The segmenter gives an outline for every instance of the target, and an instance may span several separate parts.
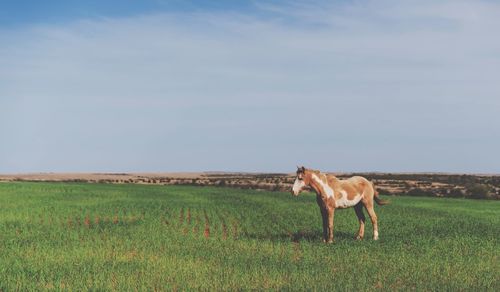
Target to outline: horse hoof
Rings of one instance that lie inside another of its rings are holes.
[[[364,238],[362,237],[358,235],[358,236],[355,237],[355,240],[361,240]]]

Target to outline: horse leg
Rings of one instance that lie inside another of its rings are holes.
[[[327,212],[324,208],[320,207],[320,209],[322,217],[323,235],[323,242],[325,242],[327,241],[328,233],[328,217]]]
[[[357,240],[359,240],[363,239],[364,235],[365,221],[365,216],[363,212],[363,206],[361,202],[354,206],[354,209],[359,221],[359,228],[358,233],[356,237]]]
[[[327,241],[328,231],[328,217],[326,207],[324,203],[324,202],[320,196],[318,196],[316,197],[318,206],[319,206],[322,217],[323,233],[323,242],[325,242]]]
[[[365,204],[365,207],[370,217],[373,227],[373,238],[374,240],[378,240],[379,239],[378,228],[377,216],[374,210],[373,205],[373,201],[372,201],[367,204]]]
[[[328,238],[327,243],[332,243],[334,240],[334,234],[333,236],[334,228],[334,208],[328,208]]]

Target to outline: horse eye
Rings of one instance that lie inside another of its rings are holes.
[[[298,180],[303,180],[303,178],[301,177],[297,177]]]

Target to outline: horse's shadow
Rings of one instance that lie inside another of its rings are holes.
[[[293,242],[306,241],[310,242],[314,242],[323,241],[322,231],[317,231],[309,230],[305,231],[301,230],[293,233],[288,233],[288,238]],[[355,237],[351,234],[346,232],[335,232],[334,234],[335,240],[341,240],[352,239]]]
[[[294,232],[290,231],[286,232],[282,232],[278,234],[270,234],[266,235],[258,234],[247,234],[247,237],[254,239],[274,241],[289,241],[297,243],[301,241],[312,242],[323,242],[322,230],[300,230]],[[354,235],[346,232],[339,231],[334,233],[335,241],[354,240]]]
[[[307,241],[311,242],[321,240],[322,237],[320,233],[316,231],[310,230],[302,230],[295,232],[291,232],[287,234],[287,238],[291,240],[292,242]],[[282,236],[283,239],[285,239],[284,233]]]

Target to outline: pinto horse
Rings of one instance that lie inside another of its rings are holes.
[[[340,180],[332,175],[324,174],[319,171],[298,167],[297,176],[292,189],[292,194],[296,196],[307,187],[311,187],[317,194],[316,198],[322,215],[323,227],[323,241],[329,243],[333,243],[334,209],[341,209],[353,207],[358,218],[359,222],[359,230],[356,239],[361,240],[364,236],[365,216],[363,212],[363,206],[365,207],[370,217],[373,227],[373,239],[378,240],[379,236],[378,229],[377,216],[374,210],[374,201],[380,205],[385,205],[389,202],[380,199],[372,183],[363,177],[359,176],[355,176],[344,180]]]

